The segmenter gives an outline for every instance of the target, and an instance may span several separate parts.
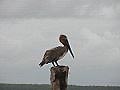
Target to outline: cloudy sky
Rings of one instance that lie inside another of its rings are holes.
[[[38,0],[11,0],[13,1],[7,0],[0,0],[0,83],[19,83],[50,84],[49,76],[51,75],[49,70],[52,65],[50,64],[46,65],[41,68],[40,69],[38,65],[42,58],[46,49],[49,49],[61,45],[58,40],[59,34],[64,34],[68,36],[72,49],[75,55],[75,59],[73,60],[69,53],[65,56],[63,60],[58,62],[62,65],[67,65],[70,67],[69,78],[68,80],[69,84],[80,85],[120,85],[120,29],[120,0]]]

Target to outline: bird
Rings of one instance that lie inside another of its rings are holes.
[[[59,37],[59,41],[64,45],[62,46],[58,46],[54,48],[47,50],[46,51],[41,62],[39,64],[40,68],[41,67],[45,64],[52,63],[55,68],[56,64],[58,66],[60,66],[57,61],[61,59],[65,56],[68,51],[69,50],[73,58],[74,58],[74,55],[72,51],[69,43],[66,35],[60,35]]]

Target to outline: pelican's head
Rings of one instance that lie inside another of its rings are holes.
[[[59,40],[62,44],[68,48],[73,58],[74,58],[74,56],[72,52],[71,48],[66,35],[60,35]]]

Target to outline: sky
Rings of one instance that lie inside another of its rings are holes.
[[[120,1],[118,0],[38,0],[15,0],[9,1],[11,0],[0,0],[0,83],[19,83],[46,84],[50,84],[50,69],[52,66],[52,64],[48,64],[40,68],[38,64],[42,61],[43,56],[46,50],[57,46],[62,45],[58,39],[60,34],[66,34],[70,42],[71,47],[75,56],[74,60],[68,51],[67,55],[63,59],[58,61],[60,65],[64,65],[69,66],[70,70],[68,80],[68,84],[77,85],[107,85],[120,86],[120,41]]]

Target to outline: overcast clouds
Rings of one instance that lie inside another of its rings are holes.
[[[13,1],[7,0],[1,0],[0,3],[0,17],[5,18],[11,18],[9,17],[15,18],[22,17],[20,18],[26,17],[24,18],[29,18],[34,17],[32,18],[39,17],[74,17],[72,16],[77,17],[81,16],[82,18],[85,17],[98,17],[103,16],[107,18],[108,17],[119,17],[120,13],[120,1],[118,0],[85,0],[52,0],[19,0],[11,0]]]
[[[66,34],[68,37],[72,48],[75,54],[75,58],[74,61],[68,53],[63,60],[59,61],[60,64],[67,65],[70,67],[69,80],[69,84],[82,85],[120,85],[120,53],[120,27],[119,23],[120,15],[120,4],[119,0],[103,0],[75,0],[77,1],[69,0],[39,0],[41,1],[35,0],[12,0],[14,1],[6,0],[1,0],[0,3],[0,83],[49,83],[49,69],[51,66],[51,64],[47,65],[40,69],[38,65],[41,60],[45,50],[59,45],[58,38],[60,34]]]

